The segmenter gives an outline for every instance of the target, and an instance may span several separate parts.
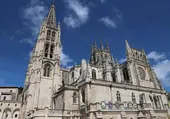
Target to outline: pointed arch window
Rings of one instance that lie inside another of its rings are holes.
[[[132,102],[135,103],[136,101],[135,95],[136,94],[132,93]]]
[[[6,100],[6,96],[5,97],[4,95],[3,100]]]
[[[121,99],[120,92],[118,90],[116,96],[117,97],[117,101],[121,101]]]
[[[47,32],[46,40],[50,40],[51,32],[49,29]]]
[[[80,76],[81,74],[81,68],[80,70]]]
[[[53,58],[54,48],[54,44],[51,44],[50,51],[50,58]]]
[[[49,44],[47,42],[45,45],[44,57],[48,57],[49,49]]]
[[[74,72],[73,70],[71,77],[74,78]]]
[[[112,73],[112,81],[115,82],[116,82],[116,78],[115,73]]]
[[[42,74],[46,77],[50,77],[51,71],[51,65],[49,64],[45,64],[44,67],[44,74]]]
[[[126,84],[130,83],[129,74],[128,75],[128,70],[129,69],[125,68],[123,70],[123,75],[125,83],[128,83]]]
[[[73,95],[73,103],[77,103],[77,92],[74,92]]]
[[[96,78],[96,70],[93,69],[92,72],[92,79],[95,80]]]
[[[54,42],[55,40],[56,33],[53,31],[52,33],[52,37],[51,41]]]
[[[82,96],[82,102],[85,103],[85,90],[83,88],[81,92]]]

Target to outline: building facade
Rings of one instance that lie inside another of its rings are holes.
[[[22,119],[168,119],[168,109],[169,109],[166,91],[162,87],[154,71],[150,65],[144,50],[139,50],[131,47],[126,40],[126,62],[119,64],[118,60],[115,60],[111,54],[108,42],[104,46],[102,42],[99,47],[95,42],[91,48],[91,55],[88,62],[83,58],[80,65],[76,65],[69,69],[62,69],[60,65],[61,49],[61,39],[60,41],[61,32],[60,23],[56,23],[55,6],[53,2],[47,16],[44,20],[41,26],[37,41],[33,50],[28,67],[26,78],[22,94],[19,99],[20,103],[19,108],[20,113],[19,118]],[[16,118],[5,116],[1,119],[14,119]],[[4,99],[4,95],[2,95],[0,99]]]
[[[23,88],[22,90],[22,88],[14,87],[0,87],[0,119],[19,119],[20,110],[22,98],[21,99],[22,93]]]

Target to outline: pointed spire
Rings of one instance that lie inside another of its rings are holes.
[[[116,65],[119,65],[119,63],[116,57]]]
[[[109,53],[110,51],[110,47],[109,49],[108,41],[106,41],[106,49]]]
[[[127,58],[128,60],[131,56],[131,49],[129,44],[127,40],[125,40],[126,46],[126,52]]]
[[[94,47],[95,46],[91,45],[91,52],[93,55],[94,51]]]
[[[56,18],[55,7],[54,0],[53,1],[50,8],[49,13],[48,13],[46,21],[47,21],[47,24],[55,28],[56,28]]]
[[[104,48],[102,40],[101,41],[101,50],[105,49]]]
[[[115,61],[113,55],[112,56],[112,60],[115,65]]]
[[[96,48],[97,48],[97,44],[95,39],[94,46]]]
[[[129,44],[127,40],[125,40],[126,45],[126,49],[129,49],[130,48]]]

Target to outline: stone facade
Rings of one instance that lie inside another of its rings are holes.
[[[55,4],[53,3],[47,16],[42,24],[38,38],[32,53],[28,67],[26,78],[23,91],[22,91],[21,106],[18,110],[20,111],[20,119],[167,119],[169,107],[166,92],[161,85],[154,71],[150,65],[144,50],[139,50],[131,47],[126,40],[126,61],[120,64],[111,54],[108,43],[104,44],[101,42],[100,48],[95,42],[91,48],[91,56],[89,62],[83,59],[80,65],[75,65],[69,69],[61,69],[60,64],[61,42],[60,38],[61,32],[60,23],[56,24]],[[11,107],[13,114],[15,109]],[[12,119],[4,116],[4,119]],[[7,98],[12,99],[9,95]],[[0,98],[3,99],[4,95]]]
[[[22,98],[21,97],[22,92],[22,88],[14,87],[0,87],[0,119],[19,119],[19,116]]]

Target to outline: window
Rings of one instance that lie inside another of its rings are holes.
[[[83,88],[81,92],[82,96],[82,102],[85,103],[85,90]]]
[[[3,100],[6,100],[6,96],[5,97],[4,95]]]
[[[81,68],[80,70],[80,76],[81,74]]]
[[[50,40],[51,32],[49,29],[47,32],[47,35],[46,40]]]
[[[73,103],[77,103],[77,92],[74,92],[73,95]]]
[[[71,77],[74,78],[74,72],[73,70]]]
[[[124,68],[123,71],[123,75],[125,83],[130,83],[130,81],[127,68]]]
[[[53,32],[52,33],[52,37],[51,41],[54,42],[55,40],[55,34],[57,33]]]
[[[8,114],[6,114],[6,119],[8,116]]]
[[[49,44],[48,43],[46,44],[45,45],[44,57],[48,57],[49,49]]]
[[[96,70],[93,69],[92,72],[92,79],[94,79],[95,81],[96,77]]]
[[[116,82],[116,78],[115,73],[112,73],[112,81],[115,82]]]
[[[117,97],[117,101],[121,101],[120,92],[118,90],[116,95]]]
[[[17,116],[19,115],[15,114],[15,118],[19,117]]]
[[[12,90],[9,91],[12,93]]]
[[[156,96],[154,95],[153,99],[155,104],[155,107],[158,108],[158,105]]]
[[[44,76],[46,77],[50,77],[51,69],[51,68],[50,64],[45,64],[44,69]]]
[[[54,46],[54,44],[51,44],[50,53],[50,58],[53,58]]]
[[[136,94],[132,93],[132,102],[135,103],[136,102],[135,95]]]

